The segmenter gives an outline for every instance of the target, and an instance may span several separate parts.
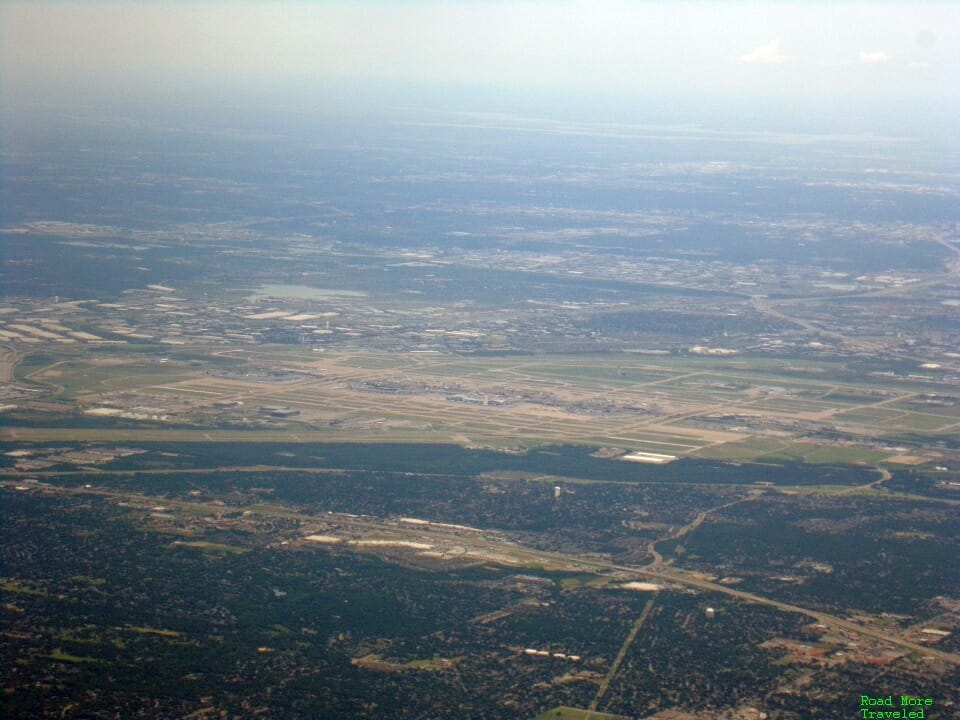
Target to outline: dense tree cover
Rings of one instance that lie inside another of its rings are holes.
[[[582,584],[586,578],[492,567],[405,566],[362,555],[287,542],[303,536],[301,520],[281,514],[244,519],[244,510],[273,502],[320,521],[328,511],[414,517],[495,529],[513,539],[552,550],[606,552],[625,562],[643,561],[647,542],[678,532],[703,510],[720,507],[701,526],[656,547],[680,566],[742,579],[738,587],[810,607],[911,612],[924,621],[943,611],[930,598],[955,593],[956,515],[954,508],[921,501],[887,502],[863,496],[753,494],[741,485],[655,482],[567,483],[558,499],[551,483],[502,476],[414,472],[412,450],[388,470],[375,452],[370,467],[352,470],[281,471],[151,472],[50,476],[44,481],[68,489],[92,483],[91,492],[53,494],[37,484],[0,490],[0,560],[4,569],[4,690],[0,712],[11,718],[76,717],[178,717],[207,707],[235,718],[263,712],[290,718],[525,718],[561,704],[583,707],[590,703],[650,594]],[[804,639],[805,617],[676,587],[661,593],[603,700],[602,709],[634,717],[673,707],[695,710],[770,702],[789,718],[811,717],[786,688],[799,671],[760,644],[774,637]],[[817,708],[838,713],[848,676],[837,670]],[[308,457],[301,446],[269,446],[270,456],[296,449],[295,462],[330,463],[338,451]],[[157,462],[186,465],[195,460],[180,447],[176,458],[150,452],[132,457],[142,465]],[[163,501],[196,502],[200,513],[164,514]],[[150,496],[157,504],[98,494],[98,489]],[[232,464],[255,457],[249,447],[236,447]],[[949,688],[950,676],[931,677],[932,688]]]
[[[121,458],[108,465],[107,469],[210,468],[270,463],[285,466],[451,475],[469,477],[488,472],[521,472],[609,482],[643,483],[726,484],[770,483],[791,486],[828,485],[861,485],[877,479],[877,472],[864,466],[796,463],[739,463],[685,458],[665,465],[634,463],[593,456],[595,448],[568,445],[534,448],[523,454],[512,454],[445,444],[424,444],[276,443],[252,442],[136,443],[150,452]],[[26,443],[0,443],[0,452],[31,447]],[[2,458],[6,464],[13,464],[9,458]]]
[[[140,472],[135,474],[64,476],[51,482],[77,487],[86,484],[169,497],[183,496],[198,487],[240,508],[266,498],[285,503],[311,513],[338,512],[367,514],[380,517],[406,516],[513,532],[529,544],[544,549],[620,553],[630,553],[663,534],[666,529],[690,523],[700,508],[715,506],[745,496],[745,490],[731,486],[596,483],[588,484],[563,483],[563,495],[556,499],[553,482],[380,471],[318,472],[274,471],[265,472],[165,473]]]
[[[224,530],[204,537],[240,552],[177,545],[178,536],[143,529],[139,514],[100,498],[44,496],[38,492],[3,492],[2,558],[6,573],[4,712],[10,718],[58,717],[67,705],[77,717],[149,717],[181,715],[208,705],[242,718],[261,708],[285,717],[448,717],[501,718],[528,717],[556,704],[586,705],[648,598],[645,593],[583,587],[564,591],[555,576],[528,577],[507,569],[477,568],[444,572],[417,572],[364,556],[264,546],[260,540]],[[729,647],[717,647],[715,661],[738,660],[746,649],[731,616],[725,637]],[[580,657],[580,661],[523,654],[526,646]],[[785,620],[775,615],[752,624],[770,634]],[[437,658],[451,661],[431,668],[396,667]],[[386,667],[357,665],[352,660],[375,654]],[[683,608],[693,609],[694,599],[682,599]],[[675,672],[689,672],[681,662]]]
[[[742,576],[744,588],[792,603],[831,610],[855,608],[871,612],[916,613],[935,595],[955,596],[957,588],[956,561],[960,547],[956,509],[922,502],[904,500],[898,503],[855,496],[795,498],[767,494],[761,501],[741,504],[722,510],[717,522],[705,524],[680,540],[663,545],[669,552],[684,547],[679,562],[686,567],[721,568],[724,574]]]

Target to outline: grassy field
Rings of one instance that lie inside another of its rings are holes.
[[[817,464],[861,464],[872,465],[884,459],[890,453],[858,447],[820,446],[810,443],[797,443],[760,456],[756,459],[760,460],[783,461],[794,461]]]
[[[843,423],[873,425],[877,425],[888,422],[895,422],[902,419],[907,416],[906,412],[889,409],[886,407],[874,407],[865,409],[851,410],[835,414],[833,417],[838,422]]]
[[[888,407],[916,412],[927,413],[953,418],[957,421],[960,421],[960,396],[948,396],[942,400],[936,402],[915,398],[908,398],[891,403]]]
[[[752,437],[742,441],[726,443],[715,447],[705,448],[694,453],[693,456],[705,458],[736,461],[767,456],[771,455],[789,446],[790,444],[774,438],[762,437]]]
[[[594,711],[563,706],[560,706],[539,715],[534,718],[534,720],[622,720],[623,716],[615,715]]]
[[[956,426],[960,421],[956,418],[951,418],[937,415],[916,413],[911,413],[908,415],[891,422],[885,422],[883,427],[905,430],[946,432],[950,427]]]

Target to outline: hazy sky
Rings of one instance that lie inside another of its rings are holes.
[[[606,93],[627,99],[662,94],[709,97],[726,96],[756,103],[790,100],[815,112],[836,104],[900,103],[932,108],[960,107],[960,2],[822,2],[628,2],[373,0],[346,2],[202,2],[98,1],[22,2],[0,0],[0,46],[4,90],[13,93],[24,87],[80,97],[85,90],[150,93],[151,89],[283,84],[311,88],[331,83],[380,86],[385,83],[500,88],[511,92]]]

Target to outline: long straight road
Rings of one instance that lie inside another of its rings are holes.
[[[588,713],[596,712],[599,704],[605,695],[611,682],[616,675],[628,651],[648,617],[656,601],[656,593],[647,602],[620,649],[607,674],[602,681],[596,695],[588,708]]]

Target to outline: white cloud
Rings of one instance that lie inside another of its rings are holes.
[[[739,57],[738,62],[746,64],[781,64],[789,61],[793,58],[782,53],[783,38],[778,38],[770,42],[760,45],[748,53]]]
[[[879,64],[888,62],[893,58],[883,51],[867,52],[861,51],[859,54],[859,60],[860,64]]]

